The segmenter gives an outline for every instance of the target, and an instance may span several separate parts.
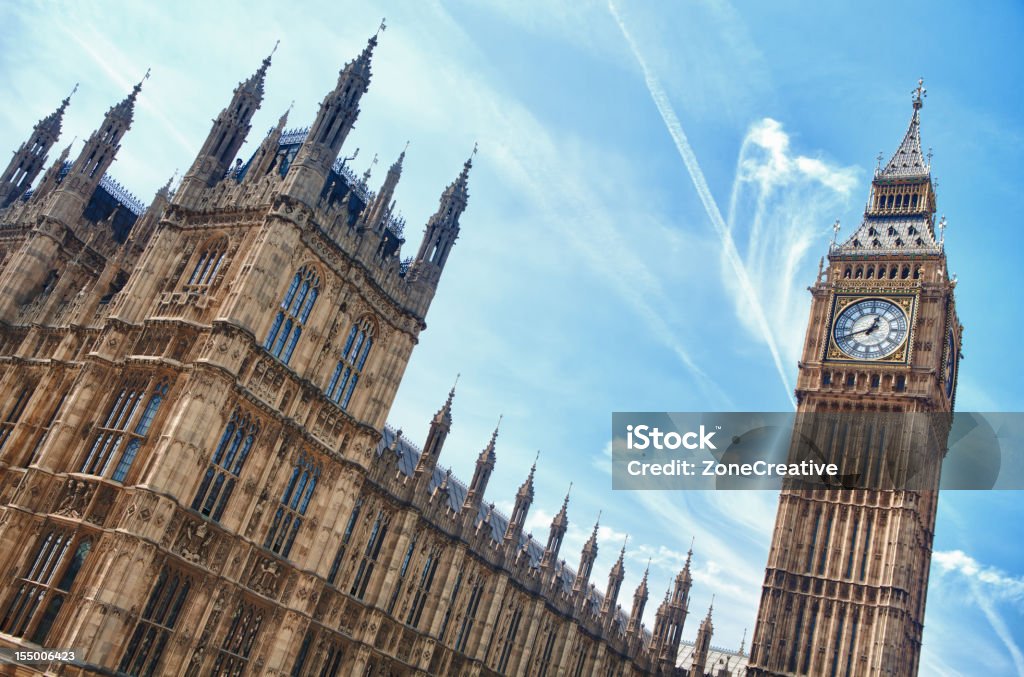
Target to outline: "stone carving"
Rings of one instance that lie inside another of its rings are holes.
[[[83,481],[71,478],[67,480],[63,496],[55,514],[68,516],[79,520],[84,514],[92,494],[94,487]]]
[[[250,578],[249,587],[266,596],[273,597],[276,595],[278,584],[282,573],[280,565],[273,559],[267,558],[260,561],[254,570],[253,574]]]
[[[176,549],[183,558],[189,562],[201,564],[205,563],[214,536],[210,531],[205,521],[186,523],[178,542]]]

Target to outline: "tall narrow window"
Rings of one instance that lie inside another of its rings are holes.
[[[373,525],[352,585],[349,593],[359,599],[363,598],[377,561],[389,526],[390,516],[380,509]]]
[[[540,664],[539,677],[545,677],[549,668],[555,643],[557,638],[557,627],[551,627],[545,645],[541,658]]]
[[[399,568],[399,576],[393,587],[394,588],[387,608],[387,613],[393,615],[394,608],[401,593],[404,585],[406,575],[415,552],[419,534],[417,530],[413,535],[406,550],[405,555]]]
[[[340,666],[343,654],[339,645],[322,636],[317,644],[317,650],[315,655],[311,655],[311,647],[317,640],[316,634],[310,629],[306,634],[302,645],[291,672],[291,677],[305,677],[315,675],[319,677],[333,677],[340,674]]]
[[[364,319],[352,326],[342,350],[341,356],[334,371],[326,390],[327,396],[335,402],[339,404],[342,409],[347,409],[373,344],[373,326],[368,319]]]
[[[164,650],[174,631],[176,623],[187,598],[191,585],[191,580],[182,574],[164,567],[161,571],[144,610],[127,646],[119,667],[119,672],[140,677],[157,674],[157,669]]]
[[[515,609],[513,613],[507,630],[504,644],[500,656],[498,666],[498,673],[505,673],[510,658],[515,645],[515,641],[518,631],[522,615],[522,607]]]
[[[417,628],[426,602],[429,595],[440,558],[440,548],[436,546],[431,550],[416,582],[416,592],[406,622],[410,626]]]
[[[483,594],[483,585],[482,581],[477,580],[473,587],[468,601],[466,607],[463,620],[455,644],[455,650],[461,652],[465,652],[474,623],[476,614]]]
[[[461,586],[463,575],[459,570],[454,584],[449,603],[444,616],[441,628],[438,634],[438,640],[443,642],[457,602]]]
[[[280,503],[264,543],[265,547],[284,557],[288,557],[317,483],[320,471],[305,454],[300,454],[289,480],[283,492]]]
[[[0,631],[18,637],[24,637],[37,644],[43,644],[91,548],[91,541],[84,540],[76,544],[72,534],[52,530],[43,538],[25,573],[16,583],[17,588],[0,623]]]
[[[259,425],[247,415],[237,410],[233,413],[214,453],[192,504],[192,508],[218,522],[231,495],[259,431]]]
[[[320,278],[312,266],[305,266],[296,272],[281,304],[263,347],[287,365],[319,293]]]
[[[259,634],[264,618],[263,610],[255,606],[242,602],[235,610],[221,646],[218,651],[212,674],[217,675],[240,675],[244,673],[254,644]]]
[[[332,585],[335,583],[339,569],[343,560],[349,543],[360,514],[362,503],[362,499],[358,499],[353,509],[327,577],[327,582]]]
[[[22,414],[32,394],[32,387],[26,384],[21,390],[0,426],[0,449],[2,449],[10,437]]]
[[[204,244],[202,248],[187,282],[186,287],[202,292],[214,282],[223,265],[227,255],[228,241],[226,237],[221,237]]]
[[[138,384],[124,386],[115,398],[78,472],[102,476],[106,475],[115,457],[120,456],[111,478],[117,481],[124,481],[138,451],[144,442],[169,387],[168,381],[164,378],[150,392],[147,400],[145,388]]]

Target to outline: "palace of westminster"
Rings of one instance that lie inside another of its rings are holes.
[[[47,167],[69,100],[37,124],[0,179],[0,651],[73,647],[75,660],[9,663],[6,674],[251,675],[911,675],[918,671],[936,492],[783,490],[750,653],[712,648],[712,611],[699,622],[694,641],[682,640],[692,582],[689,558],[658,605],[652,630],[642,624],[649,593],[647,573],[624,608],[624,545],[605,584],[590,580],[598,549],[596,525],[574,568],[565,562],[568,496],[540,541],[523,531],[534,496],[534,466],[517,492],[510,516],[501,515],[485,495],[496,461],[497,429],[481,452],[468,485],[438,464],[452,421],[453,389],[430,423],[421,449],[385,422],[460,228],[473,156],[443,192],[414,257],[401,257],[404,225],[393,203],[404,151],[374,193],[338,156],[370,83],[375,37],[341,71],[308,129],[286,129],[287,112],[246,163],[236,159],[262,101],[270,57],[238,85],[176,189],[168,182],[146,207],[106,174],[133,119],[140,83],[108,112],[74,159],[69,146]],[[960,338],[928,164],[920,152],[920,85],[909,130],[892,160],[876,172],[863,223],[845,244],[834,244],[816,282],[797,391],[800,411],[952,411]]]

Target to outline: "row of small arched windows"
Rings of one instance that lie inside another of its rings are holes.
[[[919,201],[918,193],[909,194],[899,193],[901,194],[877,195],[875,202],[875,208],[881,210],[917,209]]]
[[[894,264],[890,266],[883,264],[876,266],[872,264],[867,266],[861,265],[853,266],[848,264],[843,271],[843,279],[880,279],[919,279],[923,271],[923,267],[912,268],[907,263],[901,266]]]

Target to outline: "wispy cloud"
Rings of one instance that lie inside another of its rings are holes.
[[[734,276],[752,320],[758,328],[761,338],[768,347],[780,379],[791,402],[795,407],[795,400],[791,391],[787,369],[783,364],[776,340],[749,275],[735,245],[731,233],[711,192],[699,163],[682,126],[659,80],[648,67],[644,58],[613,3],[609,0],[608,6],[642,71],[648,90],[685,165],[706,212],[722,244],[724,258]]]
[[[827,224],[844,209],[857,185],[858,168],[838,166],[825,160],[796,153],[791,148],[790,137],[782,123],[771,118],[763,118],[750,126],[741,145],[728,208],[728,225],[733,238],[742,251],[745,268],[765,311],[771,334],[785,350],[785,362],[790,365],[797,361],[802,344],[807,309],[803,286],[810,273],[806,264],[809,251],[814,244],[823,244]],[[745,294],[732,275],[724,275],[724,285],[731,287],[737,317],[755,336],[761,327],[746,311]]]
[[[942,574],[956,573],[966,582],[974,600],[1008,651],[1019,674],[1024,675],[1024,656],[1008,625],[994,604],[994,600],[1004,600],[1020,605],[1024,600],[1024,577],[1010,575],[998,568],[982,564],[974,558],[960,550],[938,551],[933,553],[933,565]]]

